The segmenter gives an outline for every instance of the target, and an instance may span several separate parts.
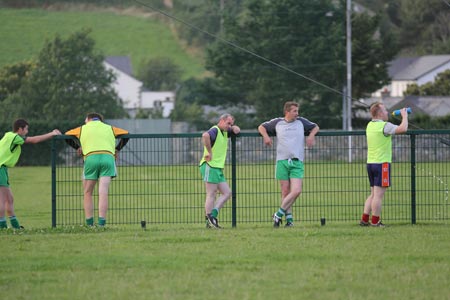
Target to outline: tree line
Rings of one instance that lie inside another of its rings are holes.
[[[345,1],[319,0],[309,1],[287,0],[270,1],[252,0],[204,0],[188,1],[172,0],[169,8],[166,1],[148,0],[150,5],[169,11],[173,15],[217,36],[218,40],[175,20],[166,20],[176,27],[178,35],[188,43],[206,49],[205,65],[211,76],[181,81],[181,70],[166,58],[146,62],[137,76],[152,90],[177,88],[177,102],[170,118],[175,121],[188,121],[199,128],[210,125],[211,119],[203,114],[202,105],[217,105],[225,107],[237,107],[236,119],[244,127],[253,128],[262,120],[281,115],[282,102],[293,99],[301,104],[301,114],[321,124],[321,128],[340,128],[342,121],[342,90],[346,81],[345,45],[346,41]],[[74,34],[66,40],[58,37],[44,46],[36,62],[21,62],[0,70],[0,96],[4,117],[12,113],[39,118],[45,117],[68,120],[92,110],[101,111],[110,118],[125,116],[122,104],[110,86],[115,77],[101,66],[104,57],[96,51],[94,43],[88,30]],[[450,53],[450,20],[450,9],[438,0],[430,0],[425,4],[418,0],[361,1],[373,11],[352,14],[352,99],[364,98],[388,82],[387,63],[398,55],[413,54],[417,55]],[[136,5],[135,1],[85,1],[101,5]],[[70,3],[75,1],[35,1],[25,1],[37,5],[61,2]],[[255,107],[255,112],[249,115],[243,112],[243,106]],[[20,5],[21,1],[3,1],[3,5]],[[411,87],[408,91],[421,94],[419,87]],[[222,41],[227,41],[240,47],[233,47]],[[443,75],[443,87],[449,76]],[[424,93],[431,93],[428,87]]]
[[[346,41],[345,14],[346,1],[298,1],[292,0],[266,1],[248,0],[244,1],[230,0],[220,7],[221,1],[207,1],[214,9],[202,7],[197,11],[212,10],[221,13],[213,18],[203,18],[204,28],[208,28],[222,39],[229,41],[292,70],[300,76],[287,72],[248,53],[229,46],[198,31],[187,29],[188,41],[205,45],[207,53],[205,66],[214,76],[210,78],[191,80],[182,84],[173,117],[180,120],[187,119],[197,123],[202,106],[206,104],[228,106],[247,104],[256,107],[256,115],[244,116],[240,121],[251,127],[268,118],[281,115],[282,103],[287,100],[295,100],[301,104],[301,113],[321,124],[321,128],[340,128],[342,123],[342,95],[333,91],[341,91],[346,81],[345,45]],[[439,0],[422,1],[418,0],[368,0],[352,2],[366,5],[367,10],[352,14],[352,97],[354,101],[366,97],[390,81],[387,71],[389,62],[399,55],[414,56],[429,54],[450,54],[450,8]],[[204,1],[174,1],[174,9],[193,12],[195,7]],[[368,109],[360,106],[353,106],[353,112],[359,109]],[[448,88],[440,93],[449,96]],[[363,120],[355,120],[355,124],[364,124]],[[449,78],[443,76],[444,83]],[[324,88],[321,83],[332,89]],[[302,75],[311,79],[307,80]]]

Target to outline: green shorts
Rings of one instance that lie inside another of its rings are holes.
[[[9,183],[8,168],[5,166],[1,166],[0,169],[0,186],[8,187],[10,186]]]
[[[221,183],[222,182],[226,182],[226,179],[223,173],[223,169],[211,167],[205,162],[200,167],[200,172],[202,176],[203,181],[210,183],[217,184]]]
[[[302,179],[304,176],[304,165],[302,161],[291,159],[293,160],[280,160],[276,162],[276,179],[279,180],[288,180],[292,178],[297,178]]]
[[[116,170],[115,159],[112,155],[108,154],[94,154],[86,157],[84,162],[83,179],[92,180],[98,180],[99,177],[116,177],[117,173]]]

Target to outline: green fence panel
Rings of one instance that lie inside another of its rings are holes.
[[[203,151],[200,133],[190,134],[129,134],[130,142],[120,153],[117,163],[119,176],[111,183],[109,201],[108,224],[139,224],[144,220],[149,224],[204,224],[204,209],[205,189],[197,166]],[[320,218],[326,218],[327,222],[358,222],[366,199],[370,192],[366,171],[366,161],[367,148],[364,131],[330,131],[318,133],[315,147],[306,150],[303,191],[293,207],[294,218],[298,222],[320,222]],[[448,184],[450,177],[450,146],[446,144],[450,138],[450,130],[421,131],[393,137],[392,186],[384,197],[382,218],[386,222],[412,223],[430,221],[449,221],[450,207],[448,195]],[[276,136],[272,148],[264,145],[258,133],[242,133],[237,137],[231,139],[227,161],[224,173],[233,191],[232,198],[220,212],[220,223],[234,227],[246,223],[271,223],[271,216],[281,203],[279,183],[275,179],[275,150]],[[69,136],[60,136],[52,140],[52,226],[84,225],[82,177],[83,160],[64,141]]]

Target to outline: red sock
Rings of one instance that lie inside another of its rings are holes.
[[[369,214],[367,214],[363,213],[362,218],[361,220],[366,223],[370,222],[369,221]]]
[[[377,224],[379,222],[380,218],[381,217],[377,216],[372,215],[372,224]]]

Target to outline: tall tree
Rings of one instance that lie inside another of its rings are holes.
[[[225,14],[236,15],[241,9],[241,3],[244,0],[198,0],[194,1],[178,0],[173,0],[173,12],[175,16],[203,30],[213,34],[218,34],[222,29],[222,22]],[[212,41],[211,37],[198,30],[193,30],[184,24],[176,22],[174,24],[177,30],[177,34],[190,45],[194,45],[203,46]]]
[[[381,17],[378,15],[371,16],[366,13],[360,14],[353,14],[352,19],[352,96],[357,99],[369,96],[369,94],[378,89],[379,87],[388,83],[389,79],[387,71],[388,67],[387,62],[393,59],[396,54],[398,49],[392,34],[388,32],[384,32],[380,31],[380,25]]]
[[[282,114],[282,103],[287,100],[296,100],[302,103],[301,109],[313,116],[341,114],[339,111],[330,111],[336,107],[328,104],[335,101],[341,102],[341,97],[330,93],[321,86],[315,84],[301,76],[301,75],[305,75],[324,84],[341,90],[344,74],[344,65],[342,61],[344,51],[342,39],[344,35],[343,11],[337,9],[329,0],[311,1],[281,0],[277,1],[264,1],[250,0],[240,18],[225,18],[225,38],[250,51],[292,70],[300,75],[289,72],[238,49],[217,43],[208,50],[207,66],[225,86],[233,87],[237,94],[244,95],[244,99],[240,98],[230,100],[255,105],[258,117],[264,119]],[[321,101],[323,97],[327,97],[327,101]]]
[[[400,47],[405,50],[402,52],[422,55],[431,53],[438,54],[448,53],[450,50],[450,9],[444,1],[440,0],[431,0],[427,1],[417,0],[399,0],[399,5],[396,7],[397,11],[394,15],[399,19],[397,21],[399,28]]]
[[[19,90],[26,78],[30,76],[31,72],[35,67],[35,64],[32,62],[19,62],[19,63],[8,65],[0,69],[0,104],[4,100],[9,96],[15,93]]]
[[[177,86],[181,81],[181,77],[182,71],[180,67],[174,63],[170,58],[162,57],[157,57],[149,60],[142,65],[138,76],[143,82],[144,86],[149,89],[155,91],[171,90],[175,90]]]
[[[4,100],[4,104],[8,111],[8,119],[12,114],[30,119],[37,119],[46,118],[56,120],[79,120],[86,112],[95,111],[104,114],[107,118],[121,117],[125,114],[120,100],[111,86],[115,78],[111,71],[107,71],[103,65],[104,56],[95,52],[95,41],[88,36],[91,30],[83,30],[74,33],[65,39],[58,35],[53,41],[47,42],[41,51],[36,62],[36,67],[22,84],[18,92]]]
[[[212,71],[223,86],[236,90],[235,94],[242,96],[228,99],[232,103],[244,103],[256,105],[258,119],[262,119],[281,114],[282,103],[287,100],[294,100],[300,102],[302,114],[319,121],[323,127],[341,127],[342,97],[340,93],[345,82],[345,1],[318,0],[310,1],[285,0],[273,1],[248,0],[244,12],[238,17],[225,19],[225,39],[246,49],[293,71],[288,71],[234,47],[224,46],[222,42],[217,42],[207,51],[207,68]],[[353,80],[354,90],[351,96],[359,97],[375,90],[388,80],[386,63],[395,53],[391,38],[379,37],[379,17],[353,16]]]

